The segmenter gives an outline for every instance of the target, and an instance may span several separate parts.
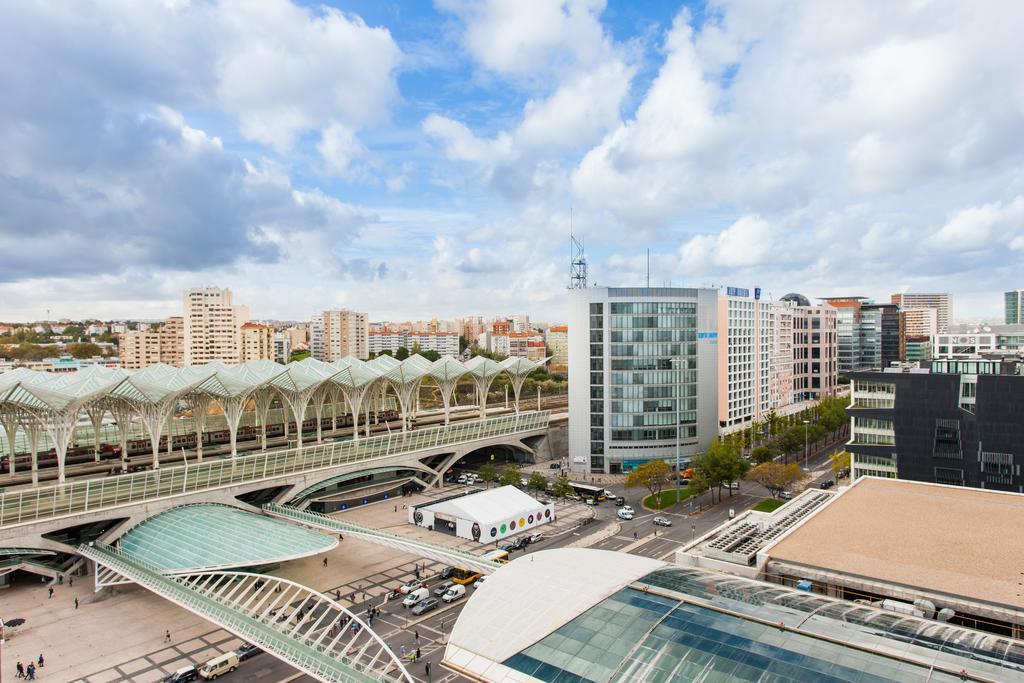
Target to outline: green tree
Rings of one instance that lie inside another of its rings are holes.
[[[717,489],[719,502],[722,498],[722,487],[730,482],[739,481],[749,468],[749,464],[740,454],[736,447],[717,438],[707,452],[695,458],[691,465],[695,471],[700,473],[707,482],[708,487],[712,489],[712,499],[714,499],[714,490]],[[728,492],[732,495],[731,487]]]
[[[563,471],[556,479],[553,485],[553,493],[556,497],[563,498],[573,493],[573,489],[570,483],[568,476]]]
[[[432,362],[439,360],[441,356],[439,352],[435,350],[429,350],[421,353],[424,358]]]
[[[497,470],[494,465],[488,462],[482,465],[479,470],[478,473],[480,477],[484,482],[489,484],[498,481],[499,475]]]
[[[830,463],[833,474],[838,479],[838,473],[843,470],[849,470],[851,465],[851,457],[850,453],[845,451],[836,451],[830,455]]]
[[[421,354],[422,350],[421,345],[417,342],[415,342],[412,347],[410,354],[411,355]]]
[[[459,337],[459,352],[462,353],[465,349],[469,347],[468,341],[465,336],[461,335]]]
[[[85,342],[87,343],[72,343],[67,345],[67,351],[75,358],[90,358],[102,355],[102,349],[97,344]]]
[[[310,350],[301,349],[303,350],[294,350],[290,352],[289,362],[295,362],[300,361],[311,356]]]
[[[389,349],[384,349],[378,353],[378,356],[386,355],[389,356],[393,356],[393,352]]]
[[[518,467],[514,464],[509,463],[503,470],[500,477],[500,484],[504,486],[509,485],[515,486],[521,483],[521,478]]]
[[[785,457],[785,463],[788,464],[790,456],[800,452],[804,446],[804,434],[803,425],[795,425],[785,430],[775,442]]]
[[[542,492],[546,491],[548,483],[547,479],[541,473],[534,472],[529,476],[527,487],[531,490],[538,492]]]
[[[772,497],[777,497],[783,491],[787,490],[794,484],[809,476],[796,464],[784,464],[772,462],[767,462],[758,465],[749,470],[746,475],[747,479],[760,484],[766,488]]]
[[[72,324],[65,327],[62,333],[63,336],[69,337],[74,340],[81,340],[85,335],[84,328],[80,325],[76,325]]]
[[[403,346],[400,346],[395,353],[394,357],[398,360],[402,361],[408,358],[410,354],[409,349]]]
[[[751,456],[754,461],[758,463],[771,462],[774,458],[775,454],[771,447],[765,445],[761,445],[754,448],[751,452]]]
[[[652,460],[635,468],[626,476],[625,488],[633,488],[642,486],[648,489],[651,495],[659,499],[659,495],[669,481],[672,471],[671,467],[663,460]]]

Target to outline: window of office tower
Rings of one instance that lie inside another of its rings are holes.
[[[611,412],[611,441],[674,441],[676,437],[674,424],[680,424],[680,440],[696,439],[697,342],[696,302],[622,302],[610,304]]]

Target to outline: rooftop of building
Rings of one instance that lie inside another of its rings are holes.
[[[444,656],[445,665],[475,680],[534,681],[667,681],[671,680],[910,681],[1009,680],[1024,675],[1024,642],[712,570],[674,566],[644,557],[594,549],[564,548],[522,556],[497,571],[471,596],[454,627]]]
[[[1020,585],[1024,547],[1024,495],[1012,493],[901,480],[863,477],[765,551],[772,561],[782,561],[845,574],[861,576],[978,601],[1024,608]]]
[[[947,332],[942,334],[958,335],[959,334],[983,334],[1024,335],[1024,324],[1013,324],[981,323],[979,324],[958,324],[950,325]]]

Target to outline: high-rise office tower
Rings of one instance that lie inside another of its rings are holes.
[[[1005,292],[1004,296],[1005,312],[1005,324],[1020,324],[1024,323],[1024,289],[1018,289]]]

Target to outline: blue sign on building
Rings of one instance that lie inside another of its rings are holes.
[[[748,297],[750,296],[749,289],[744,288],[732,287],[727,287],[727,296]]]
[[[759,287],[755,287],[754,292],[754,298],[758,300],[761,298],[761,288]]]
[[[697,340],[704,339],[717,339],[717,331],[707,331],[705,332],[697,332]]]

